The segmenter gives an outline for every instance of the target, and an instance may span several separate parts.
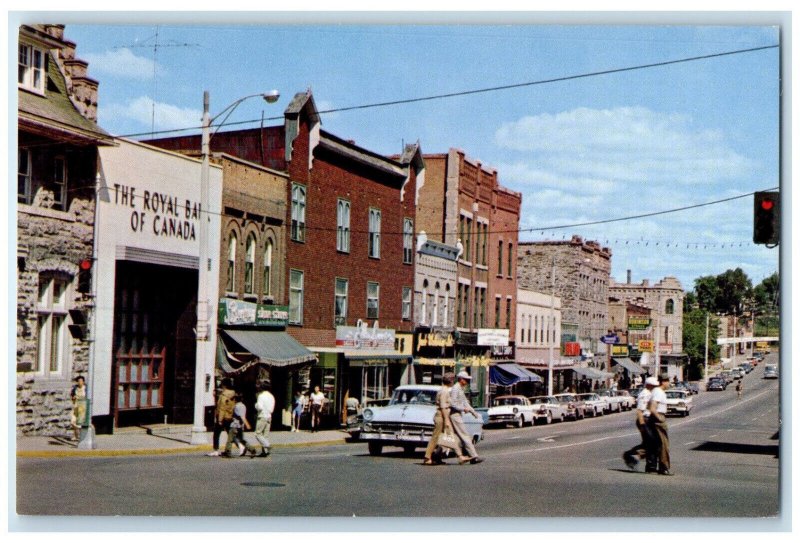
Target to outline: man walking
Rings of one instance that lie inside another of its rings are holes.
[[[220,384],[221,388],[218,394],[214,417],[213,438],[213,451],[207,454],[210,456],[220,456],[219,445],[220,436],[223,431],[228,435],[233,418],[233,414],[235,403],[235,393],[230,379],[225,377]]]
[[[324,403],[326,399],[324,393],[321,392],[319,386],[315,386],[314,391],[310,396],[311,406],[311,432],[318,432],[321,421],[321,414]]]
[[[663,388],[669,387],[669,378],[666,376],[662,376],[659,386],[654,387],[648,408],[650,415],[648,419],[648,425],[653,435],[657,449],[656,453],[658,461],[658,474],[667,476],[672,475],[670,468],[669,440],[666,421],[667,407],[667,398]]]
[[[464,425],[462,414],[466,412],[480,418],[468,401],[464,392],[464,387],[468,386],[471,378],[467,372],[462,370],[457,376],[457,384],[453,386],[450,393],[451,397],[451,407],[450,420],[454,432],[461,442],[463,448],[466,452],[468,456],[463,456],[459,457],[459,463],[462,464],[469,462],[473,465],[484,461],[478,455],[471,438]]]
[[[269,455],[271,446],[268,437],[271,425],[271,419],[275,404],[275,399],[270,390],[270,383],[266,382],[261,385],[261,390],[257,398],[255,407],[257,412],[257,417],[255,431],[255,438],[262,447],[262,451],[259,457],[265,457]],[[255,449],[253,449],[252,455],[255,456]]]
[[[626,465],[631,469],[635,469],[639,459],[646,458],[645,472],[656,472],[657,468],[654,462],[655,456],[650,452],[654,450],[654,440],[647,422],[650,414],[648,410],[648,406],[652,395],[652,389],[658,385],[658,380],[654,377],[648,377],[645,382],[645,388],[641,391],[637,397],[636,410],[636,426],[640,433],[642,440],[640,444],[623,453],[623,459]]]

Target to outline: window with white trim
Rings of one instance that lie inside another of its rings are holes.
[[[236,259],[237,237],[235,233],[231,231],[228,244],[226,280],[226,292],[235,292],[236,282],[235,284],[236,264]]]
[[[375,282],[367,282],[367,319],[379,319],[379,283]]]
[[[381,214],[381,210],[370,208],[369,213],[369,257],[374,258],[380,258],[380,248]]]
[[[255,235],[251,233],[247,238],[245,252],[245,269],[244,290],[245,294],[252,294],[254,291],[254,273],[256,240]]]
[[[338,199],[337,206],[337,250],[343,252],[349,253],[350,249],[350,213],[351,205],[349,201],[341,199]]]
[[[67,180],[67,162],[63,156],[58,156],[54,158],[53,165],[53,190],[54,204],[57,209],[66,210]]]
[[[273,244],[272,240],[267,240],[264,253],[263,272],[263,295],[269,297],[272,295],[271,280],[272,260],[273,254]]]
[[[431,322],[432,326],[438,326],[439,322],[438,315],[439,317],[439,304],[440,288],[440,284],[437,282],[435,285],[434,289],[432,317]]]
[[[335,281],[335,299],[334,303],[335,307],[335,316],[334,321],[335,325],[346,325],[348,299],[348,279],[336,278]]]
[[[402,296],[402,320],[411,320],[411,311],[412,291],[411,287],[403,287]]]
[[[34,371],[39,374],[50,377],[65,377],[69,355],[69,335],[67,331],[67,291],[69,282],[65,276],[52,274],[40,274],[39,279],[39,285],[37,302],[38,326],[38,349]]]
[[[421,324],[426,324],[428,321],[427,307],[427,303],[428,295],[427,296],[428,283],[427,279],[423,280],[423,285],[421,295]]]
[[[449,304],[450,290],[450,286],[448,283],[445,287],[445,293],[443,303],[443,315],[442,322],[444,326],[450,326],[449,317]]]
[[[18,203],[30,204],[32,196],[31,193],[31,151],[28,149],[20,148],[18,151]]]
[[[291,239],[295,241],[304,242],[305,238],[306,187],[298,184],[292,184],[292,191],[291,214]]]
[[[409,218],[404,218],[403,235],[403,264],[411,264],[413,260],[414,240],[413,221]]]
[[[304,272],[294,269],[290,271],[289,315],[289,323],[300,325],[303,323],[303,309],[304,287]]]
[[[30,45],[20,43],[18,50],[18,86],[44,94],[45,86],[45,52]]]

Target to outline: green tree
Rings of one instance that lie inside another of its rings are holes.
[[[718,312],[728,314],[741,314],[746,308],[752,298],[753,290],[751,281],[740,267],[733,270],[729,270],[717,276],[716,281],[718,288],[715,309]]]
[[[697,379],[704,377],[702,373],[705,357],[706,316],[709,312],[699,309],[695,309],[683,315],[683,345],[684,351],[689,357],[689,379]],[[708,341],[709,353],[709,360],[715,360],[719,358],[719,347],[716,342],[719,328],[719,319],[712,314],[709,321],[709,337]]]
[[[716,312],[716,302],[718,297],[719,289],[716,276],[705,276],[695,279],[694,295],[697,301],[699,308],[705,310],[712,312]]]

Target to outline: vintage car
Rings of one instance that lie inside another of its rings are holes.
[[[434,425],[433,421],[436,408],[434,403],[437,392],[441,389],[441,385],[404,385],[396,388],[388,405],[384,407],[368,407],[363,410],[363,421],[359,439],[368,443],[368,450],[371,455],[380,455],[384,446],[398,446],[408,453],[413,452],[416,448],[426,446],[431,437]],[[466,414],[462,416],[466,428],[474,443],[483,439],[483,418]]]
[[[621,404],[625,410],[633,410],[636,406],[636,397],[632,395],[628,390],[622,390],[617,392],[622,399]]]
[[[585,416],[585,406],[583,401],[577,397],[577,395],[569,393],[562,393],[552,396],[566,409],[567,417],[573,420],[583,419]]]
[[[570,416],[565,405],[560,402],[553,396],[536,396],[529,399],[534,409],[533,413],[536,421],[542,422],[549,425],[553,420],[564,422]]]
[[[727,383],[725,379],[721,377],[713,377],[708,380],[706,387],[706,391],[724,391],[727,387]]]
[[[633,399],[628,396],[626,397],[622,396],[617,390],[604,389],[596,392],[600,397],[606,400],[608,407],[606,412],[620,412],[629,409],[629,405],[633,405]]]
[[[665,391],[667,399],[667,414],[680,414],[683,416],[688,416],[692,408],[692,398],[687,391],[679,389],[669,389]]]
[[[577,395],[580,400],[584,402],[586,413],[594,417],[601,416],[608,410],[609,406],[607,400],[596,393],[585,393]]]
[[[492,404],[488,411],[488,420],[487,425],[506,425],[511,424],[521,429],[525,425],[533,425],[534,421],[534,408],[526,397],[514,395],[498,396],[492,400]]]
[[[763,379],[778,379],[779,377],[777,366],[772,364],[766,364],[764,370]]]
[[[743,369],[739,367],[736,367],[731,370],[731,376],[732,374],[734,380],[740,380],[744,377],[745,373]]]

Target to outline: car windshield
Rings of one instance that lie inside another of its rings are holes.
[[[575,400],[575,398],[573,395],[565,394],[566,395],[561,395],[556,397],[556,399],[560,402],[570,402]]]
[[[493,406],[509,406],[522,405],[523,403],[522,398],[508,397],[506,398],[496,398],[493,402]]]
[[[394,393],[391,400],[390,405],[405,404],[421,404],[434,405],[437,390],[402,389],[397,389]]]
[[[549,403],[549,398],[545,397],[535,397],[530,399],[530,401],[534,404],[544,404]]]
[[[685,397],[685,393],[681,391],[666,391],[666,395],[668,399],[681,399]]]
[[[597,395],[592,393],[593,394],[582,394],[578,395],[579,400],[580,399],[587,400],[591,400],[598,399]]]

